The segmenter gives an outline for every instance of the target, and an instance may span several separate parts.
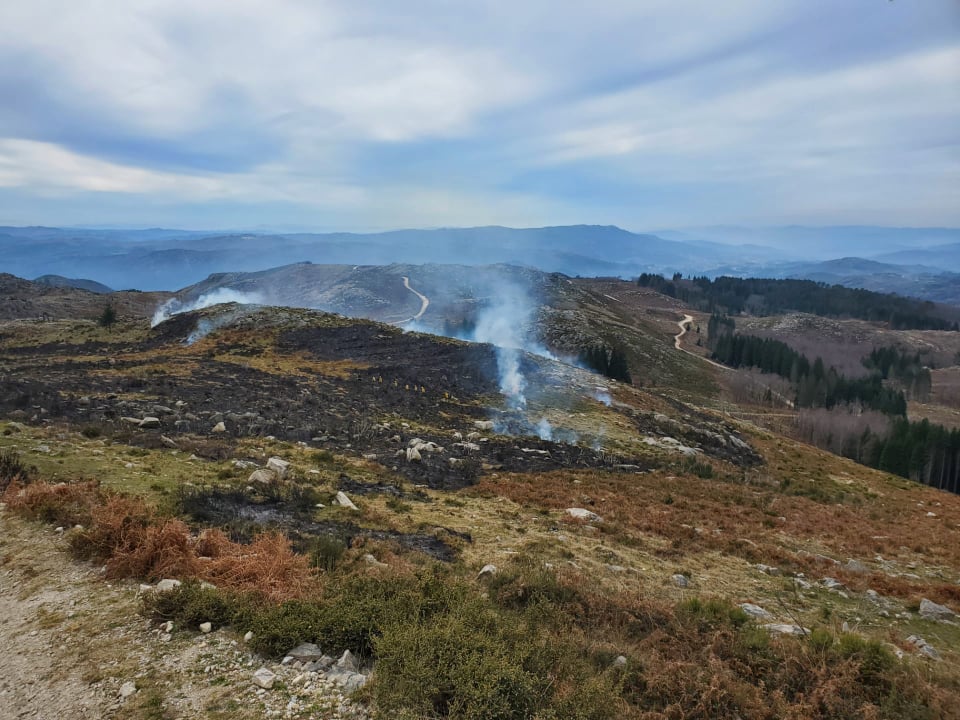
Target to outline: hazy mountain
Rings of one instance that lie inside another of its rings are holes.
[[[80,289],[100,294],[104,294],[113,292],[113,290],[107,286],[92,280],[84,279],[69,278],[57,275],[44,275],[34,279],[34,283],[55,287],[63,287]]]

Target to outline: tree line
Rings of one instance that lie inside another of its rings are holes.
[[[602,375],[628,384],[632,382],[627,363],[626,355],[623,349],[619,348],[610,349],[603,345],[593,345],[586,348],[580,353],[579,362],[584,366]]]
[[[850,436],[844,439],[841,454],[865,465],[955,493],[960,493],[960,431],[931,423],[926,419],[919,421],[910,421],[905,418],[895,418],[886,434],[874,434],[868,426],[860,436]]]
[[[894,346],[884,347],[874,348],[869,355],[862,360],[863,365],[869,370],[877,374],[884,380],[894,381],[907,392],[910,398],[925,402],[929,397],[932,386],[932,380],[930,369],[922,362],[919,351],[911,354]]]
[[[852,318],[885,323],[895,329],[946,330],[960,331],[959,313],[927,301],[806,280],[718,277],[712,280],[706,277],[683,278],[679,273],[668,279],[658,274],[643,273],[638,277],[638,285],[678,299],[701,311],[734,315],[746,313],[762,316],[794,311],[835,318]]]

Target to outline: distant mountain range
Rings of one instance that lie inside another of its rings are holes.
[[[110,287],[168,291],[197,283],[218,272],[254,272],[301,262],[329,265],[450,264],[468,265],[513,264],[576,276],[635,276],[642,272],[803,278],[960,304],[960,230],[947,228],[811,227],[737,228],[729,227],[659,231],[655,234],[638,234],[613,226],[584,225],[520,229],[502,227],[452,228],[368,233],[283,234],[217,233],[158,228],[141,230],[0,227],[0,271],[24,277],[40,277],[49,283],[93,283],[73,286],[103,292]]]

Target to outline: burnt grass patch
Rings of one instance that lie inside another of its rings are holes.
[[[312,488],[295,487],[264,489],[265,495],[256,496],[240,488],[199,487],[182,489],[176,498],[177,511],[197,526],[221,529],[233,542],[250,543],[259,534],[268,531],[278,531],[288,537],[295,551],[306,554],[311,553],[319,540],[332,540],[349,547],[358,538],[392,542],[406,550],[420,552],[432,558],[445,562],[455,561],[459,553],[455,548],[436,535],[448,535],[467,542],[472,542],[471,535],[440,527],[435,528],[433,533],[403,533],[393,530],[365,528],[349,521],[337,519],[317,520],[312,517],[316,501],[322,498],[329,504],[329,498]]]

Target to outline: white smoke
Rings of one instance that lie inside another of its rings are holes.
[[[262,304],[265,300],[257,293],[245,293],[226,288],[218,288],[212,292],[199,296],[196,300],[189,302],[184,302],[176,298],[172,298],[162,305],[155,311],[151,323],[151,328],[175,315],[209,307],[214,305],[226,303],[251,304]]]
[[[541,418],[536,427],[537,436],[542,440],[551,441],[553,438],[553,427],[547,418]]]
[[[594,399],[608,407],[612,406],[612,399],[609,393],[603,388],[597,387],[591,396]]]

